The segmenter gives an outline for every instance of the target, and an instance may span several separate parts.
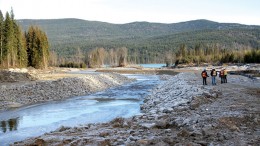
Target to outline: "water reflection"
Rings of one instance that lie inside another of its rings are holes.
[[[2,132],[5,133],[9,131],[16,131],[18,126],[19,121],[19,117],[11,119],[10,119],[6,121],[2,121],[0,122],[1,126],[0,124]]]

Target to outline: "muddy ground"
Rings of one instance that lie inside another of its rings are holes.
[[[184,96],[190,93],[187,87],[189,85],[196,86],[196,90],[202,92],[202,94],[197,94],[191,98],[188,102],[180,104],[169,109],[159,111],[152,105],[147,105],[148,111],[143,110],[143,113],[127,119],[119,118],[107,123],[101,123],[82,125],[75,127],[61,127],[55,131],[43,135],[35,138],[31,138],[21,142],[17,142],[13,145],[103,145],[158,145],[162,146],[173,145],[229,145],[240,146],[249,145],[258,146],[260,142],[260,84],[259,80],[254,80],[243,76],[235,75],[228,75],[228,83],[224,84],[219,84],[219,78],[216,86],[212,86],[208,77],[208,86],[202,86],[202,81],[200,76],[200,72],[196,71],[177,75],[181,82],[174,85],[174,90],[180,90],[180,92],[176,91],[176,96]],[[164,96],[173,91],[163,90],[163,85],[155,89],[157,93],[144,101],[144,105],[157,96]],[[161,104],[167,104],[171,98],[168,98],[163,101],[157,101]],[[168,85],[174,84],[175,80],[168,80]],[[181,80],[186,80],[183,84]],[[152,109],[156,112],[151,112]]]

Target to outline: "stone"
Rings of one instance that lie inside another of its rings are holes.
[[[169,123],[169,119],[159,119],[161,120],[157,120],[156,123],[156,127],[162,129],[168,128],[170,124]]]
[[[148,140],[146,139],[139,139],[141,140],[137,140],[136,144],[137,142],[137,145],[148,145]]]
[[[151,129],[156,127],[156,123],[140,123],[139,125],[144,128]]]
[[[109,132],[103,131],[105,132],[101,132],[99,135],[99,136],[104,137],[109,136],[111,134]]]
[[[61,126],[61,127],[56,130],[56,131],[61,132],[65,131],[69,129],[69,127]]]
[[[190,136],[190,133],[186,130],[184,129],[180,131],[177,135],[179,137],[186,137]]]

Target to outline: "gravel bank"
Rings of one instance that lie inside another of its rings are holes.
[[[126,77],[118,74],[110,73],[103,73],[101,74],[94,74],[82,76],[80,77],[64,78],[56,80],[40,81],[32,81],[24,83],[14,84],[7,85],[3,84],[0,87],[0,110],[12,107],[17,107],[28,104],[33,104],[35,103],[48,101],[65,99],[70,97],[84,95],[103,90],[107,88],[120,85],[133,80]]]
[[[61,127],[54,131],[35,138],[31,138],[24,141],[15,143],[14,145],[127,145],[131,146],[138,145],[157,145],[164,146],[173,145],[177,146],[184,145],[193,145],[197,146],[202,145],[258,145],[260,141],[259,133],[260,129],[259,123],[260,123],[259,95],[260,91],[258,86],[255,88],[246,88],[236,81],[242,79],[239,77],[233,78],[233,75],[228,77],[236,82],[214,86],[202,86],[201,83],[200,73],[181,73],[173,77],[171,76],[163,76],[163,79],[169,79],[152,91],[151,95],[145,98],[144,103],[141,107],[143,113],[127,119],[119,118],[113,120],[107,123],[102,123],[83,125],[76,127]]]

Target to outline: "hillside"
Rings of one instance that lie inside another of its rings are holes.
[[[160,52],[162,48],[168,50],[177,48],[180,44],[184,43],[189,46],[193,46],[197,43],[217,43],[226,46],[237,44],[245,46],[251,46],[255,48],[260,47],[260,26],[254,26],[229,23],[221,23],[205,20],[197,20],[178,23],[167,24],[143,22],[136,22],[124,24],[114,24],[102,22],[81,20],[79,19],[61,19],[39,20],[25,20],[17,20],[26,31],[29,25],[39,25],[47,34],[51,45],[51,49],[54,50],[64,57],[74,53],[76,48],[80,48],[85,51],[97,47],[112,48],[125,46],[131,50],[143,48],[157,52]]]

